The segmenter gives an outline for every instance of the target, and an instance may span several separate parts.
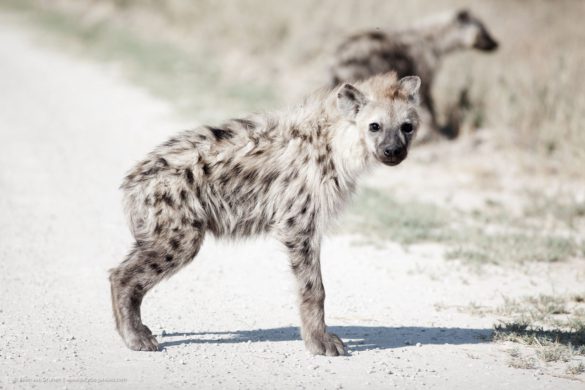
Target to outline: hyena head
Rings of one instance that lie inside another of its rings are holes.
[[[455,30],[464,47],[469,48],[473,48],[482,51],[490,52],[496,50],[498,47],[498,43],[488,31],[483,22],[466,10],[461,10],[456,13],[455,20]]]
[[[355,126],[369,154],[373,155],[377,160],[387,165],[393,166],[398,164],[406,158],[408,151],[419,125],[419,117],[416,109],[419,99],[418,93],[421,81],[418,76],[407,76],[397,82],[395,73],[391,73],[384,75],[376,76],[354,86],[350,84],[344,84],[338,89],[337,100],[337,106],[345,119]]]

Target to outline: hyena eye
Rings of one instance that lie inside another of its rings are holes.
[[[380,130],[380,125],[377,123],[373,123],[369,124],[369,130],[373,132],[376,132]]]
[[[403,133],[408,134],[412,133],[414,129],[412,124],[408,122],[404,122],[401,126],[400,129]]]

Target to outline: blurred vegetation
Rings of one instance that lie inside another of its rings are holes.
[[[522,215],[518,217],[509,215],[498,209],[492,210],[485,209],[481,214],[447,210],[430,204],[417,202],[416,200],[399,201],[386,192],[371,188],[364,188],[358,193],[347,214],[340,224],[342,231],[360,234],[372,240],[386,240],[408,245],[424,242],[440,242],[447,246],[446,258],[464,260],[477,265],[486,264],[516,264],[532,261],[555,262],[585,255],[585,246],[578,231],[558,228],[565,224],[562,218],[546,227],[539,224],[534,224]]]
[[[465,7],[480,16],[501,43],[501,49],[494,55],[471,53],[457,55],[447,60],[436,86],[437,101],[444,111],[457,99],[461,90],[468,91],[471,106],[468,124],[471,129],[477,126],[493,128],[510,148],[532,151],[543,161],[554,158],[568,170],[575,170],[585,164],[585,87],[581,71],[585,66],[585,31],[582,27],[585,2],[578,0],[507,0],[479,1],[447,0],[427,1],[325,0],[317,2],[306,0],[292,2],[257,0],[226,1],[142,0],[60,0],[46,1],[24,0],[0,0],[2,6],[27,7],[66,16],[71,21],[58,23],[73,24],[82,30],[80,37],[89,45],[98,45],[108,38],[104,30],[116,27],[111,38],[118,46],[117,55],[137,56],[135,61],[160,73],[181,74],[174,79],[164,75],[156,90],[167,89],[166,95],[179,100],[205,92],[208,96],[221,78],[227,95],[249,101],[253,107],[272,107],[281,101],[290,102],[323,83],[331,50],[343,36],[360,29],[407,27],[416,21],[439,12]]]
[[[219,120],[224,118],[226,110],[243,113],[270,105],[274,98],[271,87],[258,81],[226,80],[218,64],[220,59],[202,46],[194,50],[175,44],[161,35],[145,34],[104,17],[88,20],[76,18],[59,6],[45,6],[32,1],[0,0],[0,4],[20,11],[43,29],[54,34],[44,36],[45,43],[56,45],[61,48],[116,65],[130,81],[169,101],[173,102],[179,113],[202,120]]]
[[[502,45],[496,54],[464,53],[447,59],[435,87],[435,95],[443,112],[464,94],[469,106],[466,113],[468,132],[485,127],[497,140],[498,149],[488,152],[500,155],[522,153],[529,155],[533,172],[554,161],[561,175],[567,173],[582,177],[585,164],[585,78],[580,76],[585,64],[585,31],[582,27],[585,3],[577,0],[495,0],[490,2],[453,0],[424,1],[331,0],[283,2],[255,0],[229,1],[131,0],[0,0],[0,6],[17,11],[53,33],[46,36],[47,41],[84,55],[111,62],[135,83],[176,104],[180,112],[200,121],[213,121],[253,110],[268,109],[292,102],[325,82],[328,62],[333,48],[346,34],[362,29],[407,27],[416,21],[439,12],[465,7],[481,17]],[[423,242],[440,242],[447,246],[446,256],[476,263],[516,263],[533,260],[553,262],[583,255],[584,247],[582,235],[585,217],[583,200],[563,199],[531,193],[521,215],[515,217],[503,208],[487,208],[474,213],[463,213],[412,200],[404,202],[381,190],[364,189],[342,222],[343,230],[382,240],[391,240],[407,245]]]

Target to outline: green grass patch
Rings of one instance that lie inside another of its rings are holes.
[[[447,259],[458,259],[477,264],[514,264],[532,261],[551,262],[563,261],[583,254],[584,246],[571,236],[563,236],[553,231],[548,231],[533,227],[516,218],[508,217],[498,209],[482,213],[476,212],[465,214],[444,209],[434,205],[415,201],[399,201],[388,193],[378,189],[365,188],[358,191],[342,223],[342,231],[359,234],[372,240],[386,240],[408,245],[425,242],[443,243],[447,248],[446,255]],[[491,227],[488,232],[486,226]]]
[[[370,188],[364,188],[359,191],[351,205],[342,224],[348,231],[370,237],[398,242],[404,245],[427,241],[442,242],[446,240],[450,232],[448,214],[437,207],[428,204],[413,202],[400,202],[388,195],[378,190]]]
[[[470,230],[465,239],[463,239],[445,254],[447,258],[456,259],[466,259],[470,261],[481,263],[500,263],[513,262],[520,263],[529,261],[556,262],[565,260],[582,252],[582,248],[574,239],[550,235],[545,235],[532,231],[517,233],[498,233],[484,234],[480,228]]]

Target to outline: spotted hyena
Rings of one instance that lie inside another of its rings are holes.
[[[110,273],[112,300],[117,329],[127,346],[134,350],[157,350],[158,344],[151,332],[141,321],[140,308],[143,297],[155,284],[178,271],[196,256],[207,232],[216,237],[239,238],[272,232],[288,250],[292,270],[298,282],[303,338],[308,349],[315,354],[340,355],[344,353],[344,345],[337,335],[327,332],[324,316],[325,293],[320,270],[320,250],[321,238],[331,219],[338,214],[354,190],[357,177],[376,162],[392,166],[404,160],[419,124],[417,104],[420,79],[415,76],[398,79],[393,72],[353,84],[345,84],[333,90],[321,90],[309,96],[303,104],[293,109],[230,120],[216,127],[206,126],[182,133],[159,146],[131,170],[122,184],[125,208],[135,243],[125,260]]]
[[[330,71],[331,85],[337,85],[342,82],[352,82],[365,79],[373,75],[393,70],[401,77],[412,74],[418,75],[422,79],[421,94],[421,116],[425,137],[441,132],[450,137],[456,136],[457,129],[438,126],[436,113],[431,92],[434,79],[444,56],[454,52],[471,49],[489,52],[497,49],[498,45],[481,20],[466,10],[431,18],[413,29],[399,31],[367,31],[350,36],[341,43],[336,50]]]

